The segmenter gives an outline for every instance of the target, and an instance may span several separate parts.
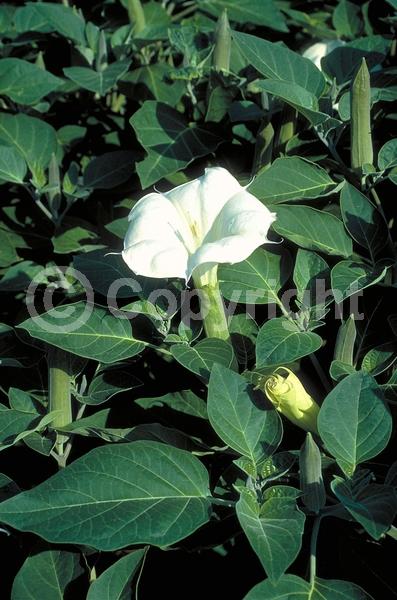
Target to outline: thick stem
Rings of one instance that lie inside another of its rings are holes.
[[[194,283],[196,288],[199,292],[201,314],[203,321],[204,329],[207,337],[229,340],[230,338],[223,300],[221,295],[217,278],[217,266],[214,269],[201,275],[197,274],[193,276]]]
[[[72,420],[71,389],[71,365],[70,354],[56,347],[51,347],[48,352],[49,402],[49,411],[57,411],[51,424],[55,429],[63,427],[69,424]],[[68,436],[57,434],[54,451],[60,460],[65,451],[65,445],[68,440]]]

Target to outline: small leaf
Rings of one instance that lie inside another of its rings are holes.
[[[304,356],[311,354],[320,348],[322,344],[322,338],[317,333],[301,331],[295,323],[284,317],[271,319],[264,324],[259,331],[257,341],[256,352],[258,368],[265,367],[272,367],[288,364]]]
[[[63,82],[63,80],[27,61],[16,58],[4,58],[0,60],[0,94],[7,96],[15,102],[27,105],[33,105],[40,101],[43,97],[57,89]]]
[[[264,494],[264,501],[261,507],[257,502],[252,492],[246,489],[242,489],[240,498],[236,506],[237,515],[241,526],[247,536],[250,543],[261,562],[270,580],[273,584],[277,582],[297,556],[301,547],[305,516],[296,506],[296,499],[299,494],[298,490],[285,486],[276,486],[266,490]]]
[[[84,570],[80,564],[80,553],[67,550],[46,549],[46,545],[41,547],[36,547],[31,555],[25,561],[15,578],[12,589],[11,600],[36,600],[39,598],[42,600],[64,600],[66,589],[74,580],[84,573]]]
[[[208,338],[198,342],[195,346],[190,346],[182,344],[171,346],[171,352],[175,359],[186,368],[196,374],[206,379],[208,378],[213,365],[217,363],[229,368],[233,366],[235,362],[235,357],[231,344],[221,339]]]
[[[183,391],[169,393],[163,396],[157,397],[140,398],[134,401],[137,405],[146,410],[152,408],[165,406],[181,413],[200,418],[207,419],[207,407],[205,401],[200,398],[190,390],[185,390]]]
[[[102,573],[97,579],[92,582],[88,591],[87,600],[128,600],[131,596],[131,582],[137,572],[140,565],[145,554],[145,550],[136,550],[119,559]]]
[[[64,74],[75,83],[85,89],[97,93],[101,96],[106,94],[128,70],[131,63],[129,60],[121,60],[110,65],[100,72],[86,67],[69,67],[63,69]]]
[[[135,153],[128,151],[116,151],[106,153],[91,160],[85,169],[83,178],[84,186],[95,189],[110,189],[123,183],[131,177],[134,171]]]
[[[371,267],[365,264],[352,261],[340,261],[331,269],[331,284],[336,303],[339,303],[351,296],[383,280],[387,271],[387,267],[379,266]]]
[[[0,179],[13,183],[22,183],[27,173],[27,166],[25,161],[15,148],[4,146],[0,146]]]

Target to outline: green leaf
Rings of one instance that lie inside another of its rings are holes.
[[[318,427],[321,437],[329,452],[333,455],[344,472],[350,477],[355,470],[357,465],[378,455],[386,446],[390,438],[392,426],[391,416],[385,403],[381,389],[372,376],[363,372],[357,372],[346,377],[329,393],[321,407],[318,419]]]
[[[85,395],[79,398],[84,404],[91,405],[99,405],[109,400],[118,393],[130,390],[141,385],[140,381],[128,371],[124,370],[110,368],[102,371],[94,377]]]
[[[297,289],[297,300],[305,307],[317,306],[321,300],[318,296],[318,292],[319,282],[324,282],[324,292],[325,286],[329,278],[329,268],[324,259],[315,253],[302,249],[298,249],[294,268],[293,279]]]
[[[146,101],[142,107],[131,117],[130,122],[137,136],[139,141],[149,155],[141,162],[137,164],[137,169],[143,189],[146,188],[160,179],[185,167],[194,159],[208,154],[216,148],[220,141],[215,135],[194,125],[190,126],[181,114],[166,104],[153,101]]]
[[[359,16],[360,12],[360,8],[355,4],[347,0],[340,0],[337,6],[332,13],[332,23],[339,37],[345,37],[352,38],[358,35],[362,27],[361,20]]]
[[[0,60],[0,94],[5,95],[15,102],[22,104],[29,105],[35,104],[45,96],[50,93],[56,90],[63,82],[60,78],[56,77],[50,73],[27,61],[16,58],[5,58]]]
[[[356,370],[354,366],[350,365],[339,360],[332,360],[329,371],[331,378],[335,381],[339,381],[348,375],[355,373]]]
[[[91,546],[99,550],[109,551],[135,544],[150,544],[162,547],[175,543],[192,533],[209,519],[208,478],[207,471],[196,457],[184,451],[157,442],[140,441],[131,443],[110,445],[94,449],[39,485],[0,504],[0,520],[21,531],[31,531],[53,543],[68,543]]]
[[[141,352],[145,347],[145,342],[134,339],[129,321],[113,316],[107,309],[82,302],[57,307],[35,317],[28,319],[18,326],[26,331],[33,337],[80,356],[108,364],[132,357]]]
[[[223,340],[214,338],[208,338],[200,341],[192,347],[184,344],[180,344],[171,346],[171,352],[174,358],[183,366],[194,373],[208,380],[212,368],[214,364],[220,364],[230,369],[235,364],[235,357],[231,344]]]
[[[273,0],[240,0],[237,3],[233,0],[203,0],[200,4],[200,9],[207,11],[217,16],[225,9],[227,9],[228,18],[232,21],[244,24],[247,22],[267,27],[277,31],[286,32],[288,31],[283,15]]]
[[[239,50],[252,66],[262,74],[269,78],[297,84],[316,97],[320,97],[325,87],[325,80],[323,75],[319,69],[308,59],[302,57],[284,46],[247,34],[239,32],[233,32],[233,39]]]
[[[211,372],[208,391],[208,416],[212,426],[221,439],[238,453],[250,459],[253,465],[258,466],[276,450],[282,438],[282,427],[280,418],[276,411],[268,405],[260,393],[257,398],[252,388],[242,376],[216,363]]]
[[[302,247],[311,250],[317,250],[330,255],[342,256],[348,258],[352,253],[352,242],[345,230],[342,222],[332,214],[305,206],[277,206],[277,219],[273,225],[273,229],[282,236],[292,241]]]
[[[10,266],[4,274],[0,282],[0,292],[22,291],[26,289],[34,278],[40,276],[39,274],[43,271],[43,267],[31,261],[22,261],[17,264]]]
[[[253,493],[247,489],[242,489],[240,498],[236,506],[237,515],[241,526],[264,568],[270,581],[276,583],[297,556],[301,547],[302,537],[305,520],[305,515],[296,507],[296,501],[299,491],[294,488],[286,486],[274,486],[265,491],[263,505],[259,505]],[[263,599],[269,596],[262,596]]]
[[[15,148],[4,146],[0,146],[0,178],[5,181],[13,183],[22,183],[27,173],[27,167],[25,161]]]
[[[368,250],[373,258],[384,247],[387,242],[388,230],[386,222],[374,205],[368,199],[368,198],[353,186],[346,181],[342,189],[340,199],[340,204],[344,223],[347,229],[356,242]]]
[[[169,393],[163,396],[157,397],[152,397],[140,398],[134,401],[137,405],[146,410],[152,408],[165,406],[181,413],[200,418],[207,419],[207,406],[205,402],[190,390],[184,390],[177,392]]]
[[[52,155],[57,153],[58,144],[55,129],[47,123],[39,119],[21,113],[13,115],[4,112],[0,114],[0,141],[14,148],[26,161],[33,174],[38,175],[48,166]]]
[[[131,583],[140,565],[145,554],[145,550],[141,549],[130,553],[118,560],[101,574],[97,579],[92,582],[88,591],[87,600],[130,600],[131,596]]]
[[[322,59],[322,69],[329,75],[331,79],[336,79],[336,84],[339,86],[349,81],[364,57],[370,69],[371,68],[381,63],[385,58],[389,51],[391,41],[380,35],[373,35],[353,40],[342,46],[336,48]]]
[[[295,323],[285,317],[281,317],[271,319],[264,324],[259,331],[258,335],[256,348],[257,368],[268,367],[274,367],[288,364],[298,359],[313,353],[321,347],[322,343],[322,338],[315,333],[311,332],[301,331]]]
[[[162,63],[154,64],[144,65],[125,74],[120,80],[127,85],[125,93],[130,97],[142,99],[152,99],[166,103],[175,107],[185,91],[185,84],[181,79],[173,82],[167,80],[172,70],[169,65]]]
[[[100,249],[84,254],[74,256],[73,261],[73,266],[85,276],[89,281],[94,290],[107,297],[111,285],[119,279],[130,282],[131,285],[126,285],[120,288],[117,293],[117,298],[129,298],[137,294],[142,288],[120,255],[106,255],[106,251]]]
[[[335,477],[331,484],[332,490],[338,499],[349,512],[355,520],[359,522],[372,537],[377,540],[381,538],[391,526],[397,511],[397,497],[394,487],[374,483],[366,485],[364,489],[355,490],[354,481],[350,480],[344,480],[339,477]]]
[[[55,31],[54,27],[48,22],[48,20],[35,10],[35,4],[31,3],[27,3],[26,5],[18,8],[17,9],[14,14],[14,22],[15,28],[18,33],[34,32],[47,33]]]
[[[362,588],[355,584],[350,582],[338,580],[325,580],[316,577],[312,584],[294,575],[284,575],[275,586],[269,579],[258,584],[245,596],[244,600],[327,600],[375,600],[369,595]]]
[[[62,69],[66,77],[67,77],[79,86],[92,92],[97,93],[101,96],[106,94],[128,70],[131,63],[131,60],[121,60],[110,65],[100,72],[86,67],[69,67]]]
[[[28,3],[27,6],[33,6],[35,11],[44,19],[46,24],[50,25],[53,29],[63,36],[71,39],[84,47],[86,45],[85,30],[85,20],[71,7],[59,4],[39,2],[32,4]]]
[[[135,169],[134,164],[136,154],[129,151],[116,151],[106,153],[91,160],[88,164],[84,172],[83,184],[87,187],[95,189],[110,189],[127,181],[132,175]]]
[[[277,294],[288,278],[290,271],[290,257],[285,251],[277,249],[270,251],[257,248],[250,257],[240,263],[231,265],[225,264],[219,265],[218,277],[222,295],[228,300],[240,303],[257,304],[279,303]]]
[[[347,298],[383,280],[387,271],[387,267],[379,266],[371,267],[365,264],[352,261],[340,261],[331,269],[331,283],[334,296],[337,303],[341,302]]]
[[[327,172],[319,166],[304,159],[297,157],[283,157],[275,160],[269,168],[259,173],[249,187],[249,191],[264,202],[273,204],[295,200],[311,199],[320,197],[332,193],[336,185],[329,176]]]
[[[362,361],[361,368],[364,371],[369,373],[373,376],[377,376],[391,367],[397,358],[397,347],[394,342],[384,343],[373,348],[366,353]]]
[[[385,143],[379,151],[378,156],[378,166],[381,171],[392,168],[397,166],[397,139],[394,138]]]
[[[98,246],[92,243],[93,241],[97,241],[98,237],[95,232],[84,226],[86,224],[90,227],[88,222],[77,220],[69,220],[65,219],[63,223],[64,227],[70,226],[70,228],[64,229],[57,231],[51,239],[55,253],[60,254],[69,254],[75,252],[82,252],[89,251]]]
[[[25,561],[15,578],[12,589],[11,600],[36,600],[39,598],[42,600],[62,600],[65,598],[66,588],[76,579],[85,572],[80,563],[80,554],[69,550],[47,549],[43,548],[35,548],[33,552]]]

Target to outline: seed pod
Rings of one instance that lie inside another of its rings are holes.
[[[293,423],[307,431],[318,433],[317,426],[317,416],[319,412],[319,407],[315,401],[306,391],[304,387],[298,378],[290,369],[284,367],[280,367],[275,370],[271,376],[262,379],[257,388],[262,389],[275,408]]]
[[[318,446],[314,441],[310,433],[308,433],[305,441],[300,450],[299,462],[300,470],[300,487],[303,494],[302,499],[304,505],[311,511],[317,514],[325,505],[326,501],[325,490],[323,482],[321,464],[321,455]]]
[[[218,20],[215,32],[215,44],[213,56],[213,65],[216,71],[229,71],[230,65],[231,41],[231,31],[227,15],[227,10],[224,9]]]
[[[371,120],[370,115],[371,99],[370,76],[365,59],[363,57],[361,65],[352,83],[351,90],[351,168],[361,173],[364,164],[373,164],[373,150],[371,132]]]

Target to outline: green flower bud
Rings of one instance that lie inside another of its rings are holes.
[[[213,65],[216,71],[229,71],[230,65],[231,41],[231,31],[227,15],[227,11],[225,8],[218,20],[215,32],[215,44],[213,56]]]
[[[321,455],[318,446],[314,441],[310,433],[308,433],[305,442],[301,447],[299,459],[300,473],[300,486],[303,493],[302,500],[305,506],[311,511],[317,514],[325,505],[326,501],[325,490],[323,482],[321,464]]]
[[[351,168],[361,172],[364,165],[373,163],[373,150],[371,132],[371,120],[370,115],[371,99],[370,76],[365,59],[363,57],[361,65],[355,77],[352,82],[351,91]]]

